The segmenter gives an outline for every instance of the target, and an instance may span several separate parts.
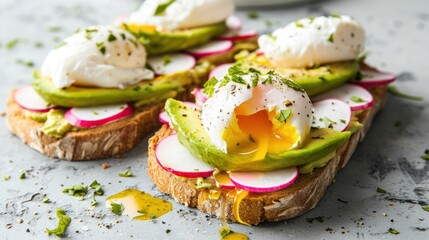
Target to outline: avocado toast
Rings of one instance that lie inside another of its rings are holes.
[[[334,62],[310,63],[307,68],[277,66],[269,56],[254,53],[233,65],[222,78],[212,78],[205,84],[206,102],[199,108],[187,105],[173,99],[167,100],[165,108],[169,118],[169,126],[164,125],[149,141],[149,155],[148,172],[160,191],[169,194],[178,202],[215,215],[222,219],[252,225],[267,221],[280,221],[298,216],[314,208],[340,169],[345,165],[368,130],[374,117],[384,104],[387,83],[393,79],[388,79],[366,88],[358,86],[371,81],[372,75],[383,74],[347,57]],[[332,47],[329,35],[336,32],[327,34],[328,48]],[[170,155],[164,153],[166,147],[171,147]],[[338,21],[329,18],[321,21]]]
[[[154,78],[153,72],[145,68],[146,57],[144,49],[132,35],[123,30],[105,26],[96,26],[84,29],[68,38],[48,55],[41,71],[35,71],[33,85],[12,91],[8,101],[8,128],[24,142],[48,157],[70,160],[87,160],[111,157],[125,152],[131,149],[146,135],[158,127],[157,116],[167,98],[174,97],[185,100],[189,98],[189,90],[202,84],[212,66],[208,63],[196,64],[191,56],[185,56],[192,64],[180,64],[182,58],[172,58],[158,69],[171,67]],[[83,119],[78,117],[80,113],[93,115]],[[180,68],[174,67],[177,60]]]

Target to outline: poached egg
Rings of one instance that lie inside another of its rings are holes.
[[[139,82],[144,79],[152,79],[154,76],[153,72],[145,68],[147,55],[144,47],[135,36],[122,29],[110,26],[93,26],[80,31],[67,38],[57,47],[50,51],[43,63],[41,70],[42,74],[51,78],[54,85],[58,88],[64,88],[72,85],[98,87],[111,88],[122,88]]]
[[[232,0],[153,0],[146,0],[137,12],[132,13],[126,23],[150,26],[155,26],[157,31],[169,31],[193,28],[218,23],[223,21],[234,12],[235,6]]]
[[[252,155],[252,159],[263,159],[267,153],[280,153],[292,149],[302,147],[309,135],[311,127],[313,107],[309,97],[301,88],[291,81],[276,74],[269,73],[265,74],[254,72],[231,74],[231,68],[229,73],[215,85],[213,93],[203,105],[201,115],[202,124],[214,145],[226,153],[234,153],[246,155]],[[224,79],[235,79],[228,81]]]
[[[359,56],[364,50],[365,40],[365,32],[361,24],[349,16],[337,15],[333,15],[328,17],[323,16],[314,18],[304,18],[291,23],[282,28],[276,30],[271,34],[259,36],[258,42],[261,50],[274,66],[295,68],[310,67],[320,64],[341,61],[352,60]]]

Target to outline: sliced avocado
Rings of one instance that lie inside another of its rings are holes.
[[[316,161],[334,151],[348,140],[351,134],[350,132],[340,132],[325,128],[311,131],[309,139],[305,145],[300,149],[290,150],[280,154],[267,154],[265,159],[255,160],[249,161],[249,156],[234,154],[226,154],[211,143],[209,136],[202,126],[198,110],[189,108],[181,102],[172,99],[168,99],[165,106],[165,109],[169,116],[170,120],[177,132],[179,140],[183,146],[187,148],[192,154],[218,169],[226,171],[268,171],[287,167],[304,165],[310,162]]]
[[[142,44],[143,44],[150,55],[157,55],[184,50],[207,42],[216,36],[221,35],[227,31],[227,28],[224,22],[216,24],[184,30],[178,30],[170,32],[161,32],[153,30],[145,30],[135,25],[128,25],[124,24],[123,27],[137,37]]]
[[[355,77],[359,70],[359,63],[355,61],[349,61],[345,62],[341,62],[322,65],[316,68],[307,69],[303,68],[275,68],[276,73],[280,74],[281,76],[290,78],[304,89],[310,97],[311,96],[333,89],[342,85]],[[248,59],[247,58],[238,63],[244,69],[254,68],[264,73],[274,69],[272,66],[265,65],[260,63],[256,60]]]
[[[197,84],[206,79],[211,67],[209,63],[202,63],[191,70],[158,77],[152,80],[144,80],[137,84],[128,87],[124,89],[110,88],[100,88],[78,87],[73,86],[63,89],[59,89],[54,86],[50,78],[43,76],[36,71],[34,75],[33,87],[45,100],[58,106],[69,107],[80,107],[101,105],[146,100],[149,102],[157,101],[158,97],[163,96],[172,92],[181,92],[185,90],[184,86],[192,84]]]

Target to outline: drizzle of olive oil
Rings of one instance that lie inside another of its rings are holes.
[[[172,209],[172,205],[170,202],[163,199],[154,197],[147,193],[141,191],[137,189],[127,189],[111,196],[106,199],[106,206],[110,209],[111,203],[121,204],[124,206],[124,210],[123,214],[127,215],[134,220],[151,220],[159,217],[171,211]]]

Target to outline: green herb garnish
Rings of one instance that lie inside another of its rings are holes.
[[[34,47],[38,48],[42,48],[43,47],[43,43],[41,42],[34,42]]]
[[[381,188],[377,187],[376,191],[377,193],[386,194],[387,192],[387,191]]]
[[[219,235],[220,233],[221,238],[223,238],[229,234],[232,233],[232,232],[229,227],[227,227],[226,225],[224,226],[219,230]]]
[[[251,19],[255,19],[259,18],[259,14],[256,12],[249,12],[247,15],[248,18]]]
[[[331,33],[328,39],[329,42],[334,43],[334,35],[335,34]]]
[[[164,55],[163,58],[163,65],[165,66],[169,64],[169,62],[170,64],[172,60],[170,56],[171,55]]]
[[[429,149],[426,149],[424,153],[425,154],[421,156],[421,159],[425,160],[429,160]]]
[[[17,59],[16,62],[25,66],[29,67],[33,67],[34,65],[35,64],[31,61],[29,61],[21,59]]]
[[[341,18],[341,16],[340,15],[336,13],[332,13],[331,16],[331,17],[336,18]]]
[[[25,172],[21,172],[21,175],[20,173],[19,179],[25,179],[26,177]]]
[[[92,34],[95,32],[99,32],[98,31],[97,29],[85,29],[85,38],[89,40],[93,39],[92,38]]]
[[[60,26],[52,26],[47,29],[51,32],[57,32],[61,30],[63,28]]]
[[[214,76],[208,80],[204,85],[204,88],[203,93],[204,93],[209,97],[211,97],[213,94],[215,86],[218,82],[217,78]]]
[[[429,212],[429,206],[422,206],[422,209],[425,211]]]
[[[281,122],[286,122],[287,119],[290,115],[292,111],[291,109],[284,109],[280,111],[280,114],[278,118],[276,119],[279,120]]]
[[[46,231],[50,237],[51,234],[54,234],[59,237],[63,236],[63,235],[71,221],[71,217],[67,216],[64,210],[60,208],[57,208],[56,213],[56,214],[58,218],[58,226],[54,229],[51,230],[51,229],[46,228]]]
[[[356,96],[352,96],[351,98],[351,102],[352,101],[356,103],[360,103],[367,102],[365,100],[361,98]]]
[[[97,204],[97,202],[95,198],[95,192],[93,192],[91,196],[92,202],[91,200],[91,204],[92,206],[96,206]]]
[[[127,169],[125,173],[119,173],[118,176],[123,177],[133,177],[133,172],[132,174],[131,170]]]
[[[300,20],[296,20],[295,23],[296,27],[299,28],[304,28],[304,25],[303,24],[298,21]]]
[[[46,197],[45,196],[42,200],[42,203],[51,203],[50,199]]]
[[[151,219],[155,219],[157,217],[156,214],[152,213],[151,212],[150,217]]]
[[[94,193],[97,195],[102,195],[104,194],[104,190],[101,188],[101,184],[99,184],[95,179],[90,185],[91,188],[94,189]]]
[[[12,178],[8,175],[6,175],[3,177],[4,181],[8,181]]]
[[[400,232],[395,229],[391,228],[389,228],[388,231],[390,233],[396,235],[400,233]]]
[[[166,232],[168,234],[173,230],[167,229]]]
[[[154,16],[159,16],[165,13],[166,9],[173,3],[176,1],[175,0],[171,0],[169,1],[158,5],[154,13]]]
[[[64,188],[62,192],[65,193],[66,193],[71,196],[79,197],[83,197],[87,194],[88,188],[88,186],[76,185],[75,185],[70,188]]]
[[[16,39],[12,40],[7,43],[6,42],[6,47],[7,49],[11,49],[15,47],[20,41],[17,37]]]
[[[398,88],[394,86],[388,86],[388,92],[392,94],[393,95],[404,98],[410,100],[421,101],[425,98],[422,97],[409,95],[404,93],[400,92]]]
[[[111,211],[116,214],[119,215],[121,215],[123,212],[125,208],[124,208],[123,204],[121,204],[111,203]]]
[[[113,35],[114,34],[110,32],[107,38],[107,41],[110,42],[116,41],[118,39]]]
[[[104,55],[106,51],[106,47],[104,46],[104,42],[97,42],[96,45],[100,52]]]

